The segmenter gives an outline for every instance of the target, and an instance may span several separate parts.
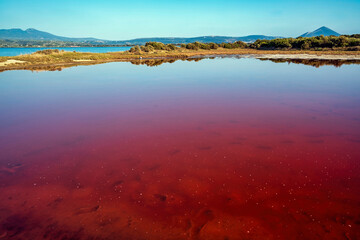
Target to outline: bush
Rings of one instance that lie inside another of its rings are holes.
[[[197,50],[200,48],[194,43],[188,43],[187,45],[186,43],[186,48],[192,50]]]
[[[219,46],[223,47],[221,48],[232,49],[233,47],[234,46],[230,43],[223,43]]]
[[[153,50],[167,50],[167,46],[164,44],[160,42],[148,42],[144,45],[147,46],[151,46],[155,49]]]
[[[46,50],[42,50],[34,52],[34,54],[38,54],[49,55],[55,53],[60,53],[60,51],[57,49],[44,49]],[[61,52],[64,52],[63,49]]]
[[[348,46],[360,46],[360,39],[358,38],[350,38],[348,41]]]
[[[237,41],[233,43],[222,43],[221,42],[220,47],[228,49],[242,48],[246,48],[247,46],[247,44],[241,41]]]
[[[171,51],[176,49],[176,46],[172,44],[167,44],[166,46],[167,50],[170,50]]]
[[[211,50],[212,49],[218,49],[219,45],[218,47],[218,44],[214,43],[210,43],[208,44]]]
[[[142,51],[141,50],[139,46],[136,46],[132,47],[129,51],[130,53],[134,53],[138,54]]]
[[[154,51],[154,47],[150,45],[148,46],[142,46],[140,47],[141,51],[146,52],[150,52]]]
[[[233,46],[233,48],[247,48],[247,44],[241,41],[237,41],[232,44]]]
[[[194,43],[199,49],[210,50],[210,46],[209,45],[205,43],[196,42]]]
[[[360,51],[360,46],[357,46],[353,47],[349,47],[348,46],[347,51]]]
[[[300,48],[304,50],[306,50],[310,49],[310,43],[306,41],[305,41],[301,44]]]

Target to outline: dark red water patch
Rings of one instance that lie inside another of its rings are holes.
[[[14,107],[12,116],[2,117],[0,176],[0,239],[359,239],[360,209],[359,120],[360,107],[357,96],[345,95],[335,98],[333,90],[316,92],[310,87],[296,94],[292,91],[279,93],[280,85],[275,83],[265,92],[261,86],[238,86],[237,70],[233,70],[235,81],[225,82],[216,79],[216,87],[204,83],[194,86],[192,81],[184,80],[188,85],[172,89],[175,83],[161,81],[162,86],[151,84],[145,89],[135,84],[120,82],[107,85],[96,102],[90,94],[69,106],[65,97],[59,101],[48,95],[46,103],[32,103],[37,96],[31,86],[26,90],[30,97]],[[98,79],[80,83],[94,91]],[[57,85],[57,91],[66,91],[68,82]],[[157,77],[162,77],[166,70],[162,68],[154,70]],[[112,92],[113,88],[126,89],[131,92]],[[344,88],[335,88],[336,94],[344,94]],[[69,95],[71,99],[80,92],[80,88]],[[9,124],[11,118],[20,120],[17,124]],[[266,67],[268,63],[259,63],[259,67]],[[56,94],[44,80],[44,85]]]

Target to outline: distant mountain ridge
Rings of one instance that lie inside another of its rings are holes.
[[[239,37],[219,36],[205,36],[185,38],[178,37],[148,38],[140,38],[128,40],[112,41],[114,40],[106,40],[88,37],[89,38],[72,38],[60,36],[55,35],[47,32],[41,31],[31,28],[24,30],[17,28],[12,29],[0,29],[0,40],[8,40],[31,41],[57,41],[79,43],[84,43],[94,45],[143,45],[147,42],[161,42],[165,44],[177,44],[197,42],[202,42],[207,43],[211,42],[218,43],[229,43],[237,41],[241,41],[249,43],[254,42],[259,39],[262,40],[270,40],[284,37],[277,36],[255,35],[243,36]],[[326,36],[334,35],[335,36],[339,36],[340,34],[324,26],[314,31],[302,34],[300,37],[311,37],[323,35]]]
[[[324,26],[322,27],[321,27],[312,32],[307,32],[299,36],[300,37],[314,37],[323,35],[324,36],[340,36],[340,34],[332,30],[331,29]]]
[[[206,36],[186,38],[175,37],[175,38],[170,37],[158,38],[140,38],[128,40],[115,41],[109,40],[105,40],[93,38],[72,38],[59,36],[31,28],[24,30],[16,28],[17,29],[0,29],[0,39],[15,40],[40,40],[55,41],[78,42],[82,42],[95,44],[99,44],[138,45],[142,45],[150,41],[156,41],[161,42],[165,44],[174,44],[189,43],[197,41],[200,42],[213,42],[217,43],[230,42],[240,41],[249,42],[253,42],[259,39],[264,39],[269,40],[282,37],[276,36],[252,35],[239,37],[217,36]]]
[[[131,44],[138,45],[143,44],[150,41],[154,42],[161,42],[165,44],[174,44],[200,42],[207,43],[211,42],[218,43],[223,43],[239,41],[248,42],[253,42],[259,39],[269,40],[277,38],[281,38],[283,37],[276,36],[254,35],[251,35],[247,36],[239,37],[217,36],[203,36],[199,37],[183,38],[175,37],[177,38],[141,38],[123,41],[125,44]],[[118,42],[120,41],[115,41]]]
[[[39,40],[60,41],[68,41],[77,42],[88,41],[92,41],[96,42],[97,41],[101,42],[102,40],[94,38],[71,38],[54,35],[46,32],[37,30],[33,28],[29,28],[25,30],[19,29],[20,28],[16,28],[12,29],[0,29],[0,39],[17,40]]]

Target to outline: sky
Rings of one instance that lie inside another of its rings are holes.
[[[60,36],[73,37],[92,37],[110,40],[124,40],[145,37],[190,37],[216,35],[221,36],[243,36],[255,34],[290,37],[297,37],[305,32],[312,31],[322,26],[326,26],[342,34],[360,33],[360,0],[302,0],[293,1],[261,0],[250,1],[232,0],[225,1],[217,0],[184,0],[180,1],[150,0],[104,0],[100,1],[88,0],[64,0],[60,1],[42,0],[0,0],[0,29],[19,28],[24,29],[33,28]]]

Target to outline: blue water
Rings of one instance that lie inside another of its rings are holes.
[[[102,53],[111,52],[126,51],[130,49],[132,47],[66,47],[60,48],[52,47],[40,47],[36,48],[0,48],[0,56],[14,56],[33,53],[40,50],[49,49],[57,49],[67,51],[85,52]]]

